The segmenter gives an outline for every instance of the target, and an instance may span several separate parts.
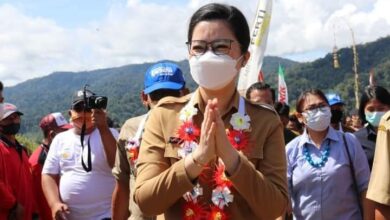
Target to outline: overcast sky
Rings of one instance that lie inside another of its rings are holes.
[[[130,64],[155,61],[163,59],[182,60],[188,56],[185,43],[188,22],[191,15],[197,8],[209,2],[220,2],[234,5],[243,11],[251,27],[255,13],[258,0],[228,0],[222,1],[192,0],[66,0],[0,0],[0,79],[7,87],[26,80],[50,74],[54,71],[77,71],[120,66]],[[335,31],[336,43],[338,47],[350,46],[352,41],[349,26],[354,30],[357,44],[367,42],[390,35],[390,0],[276,0],[273,4],[273,10],[266,54],[279,56],[299,61],[309,61],[322,57],[333,49]]]

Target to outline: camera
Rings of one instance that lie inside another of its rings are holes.
[[[90,85],[86,84],[82,92],[84,94],[82,94],[84,102],[84,109],[106,109],[107,105],[107,101],[108,101],[107,97],[103,96],[96,95],[96,94],[86,88]]]
[[[108,101],[107,97],[103,96],[92,95],[92,96],[87,97],[86,100],[85,107],[88,109],[106,109],[107,105],[107,101]]]

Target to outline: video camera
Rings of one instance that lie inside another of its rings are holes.
[[[87,109],[106,109],[107,106],[108,98],[104,96],[99,96],[87,90],[87,86],[89,85],[85,85],[84,88],[83,92],[85,107]],[[92,95],[88,96],[87,97],[87,92],[92,93]]]

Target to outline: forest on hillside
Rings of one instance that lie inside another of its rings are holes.
[[[42,137],[39,130],[38,123],[43,116],[51,112],[61,111],[65,116],[70,106],[72,94],[76,91],[82,89],[85,84],[89,85],[91,90],[100,95],[108,96],[108,109],[110,117],[120,126],[128,118],[145,113],[146,109],[142,107],[138,96],[143,87],[143,76],[146,69],[154,63],[144,63],[106,69],[80,72],[56,72],[44,77],[28,80],[12,87],[5,87],[4,94],[7,101],[16,104],[24,114],[21,133],[37,141]],[[277,57],[265,57],[263,64],[263,70],[266,83],[270,84],[273,88],[277,88],[277,72],[279,63],[285,68],[285,76],[288,88],[290,104],[294,108],[295,100],[303,90],[311,88],[318,88],[326,92],[334,91],[340,94],[345,101],[347,109],[351,110],[354,106],[355,101],[354,94],[354,81],[352,68],[353,64],[352,48],[343,48],[338,51],[339,61],[341,66],[338,70],[333,68],[333,58],[331,53],[312,62],[300,63]],[[360,93],[368,84],[368,76],[370,69],[374,70],[377,83],[390,90],[390,36],[376,41],[357,46],[359,62],[358,69],[360,80]],[[182,69],[189,89],[193,91],[196,85],[189,74],[188,60],[176,62]]]

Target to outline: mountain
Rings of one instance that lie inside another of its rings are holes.
[[[61,111],[64,115],[68,115],[67,110],[70,106],[72,96],[74,92],[83,88],[85,84],[88,84],[90,89],[99,95],[103,95],[108,97],[108,107],[109,115],[116,123],[120,125],[128,118],[145,113],[146,109],[141,105],[139,95],[142,88],[143,90],[143,79],[145,71],[154,63],[145,63],[112,68],[79,72],[55,72],[50,75],[25,81],[12,87],[7,87],[3,90],[6,101],[16,104],[21,111],[25,113],[23,117],[21,132],[26,133],[32,133],[34,137],[39,133],[39,129],[38,125],[41,118],[45,115],[51,112]],[[276,72],[278,63],[280,63],[285,66],[292,67],[298,63],[293,61],[276,57],[265,57],[263,69],[267,72]],[[188,86],[192,92],[196,86],[189,73],[189,67],[187,59],[182,61],[176,62],[182,70]]]
[[[61,111],[67,115],[67,109],[69,109],[73,92],[82,88],[86,84],[90,85],[90,89],[98,94],[107,96],[109,100],[108,109],[110,117],[120,125],[128,118],[145,113],[145,110],[140,103],[139,94],[143,86],[143,74],[152,63],[145,63],[114,68],[80,72],[56,72],[44,77],[28,80],[15,86],[5,88],[4,93],[6,101],[16,104],[24,114],[21,131],[36,136],[39,132],[38,124],[41,117],[51,112]],[[266,82],[270,84],[273,88],[277,88],[277,70],[279,63],[285,68],[285,76],[289,92],[290,105],[294,107],[295,101],[301,92],[310,88],[319,88],[325,92],[334,91],[339,93],[345,101],[348,110],[352,109],[355,103],[354,92],[353,56],[351,48],[343,48],[338,51],[341,68],[333,69],[333,58],[331,53],[312,62],[299,63],[277,57],[265,57],[263,67]],[[373,42],[357,45],[357,49],[359,60],[358,70],[360,79],[360,93],[368,84],[368,73],[373,67],[378,84],[388,89],[390,88],[390,37],[385,37]],[[184,60],[177,63],[183,71],[188,86],[192,92],[196,86],[189,73],[188,61]]]
[[[289,96],[290,100],[296,99],[302,91],[311,88],[318,88],[325,92],[335,91],[341,95],[346,104],[346,108],[350,110],[355,107],[354,85],[353,58],[352,48],[343,48],[338,51],[339,62],[341,67],[338,69],[333,69],[333,55],[330,53],[323,58],[310,62],[292,66],[291,68],[286,68],[285,76],[289,91]],[[356,46],[358,57],[359,92],[361,94],[369,83],[369,75],[370,69],[374,71],[377,84],[384,87],[390,91],[390,36],[374,41]],[[276,79],[273,83],[276,85]],[[294,102],[289,103],[294,105]]]

